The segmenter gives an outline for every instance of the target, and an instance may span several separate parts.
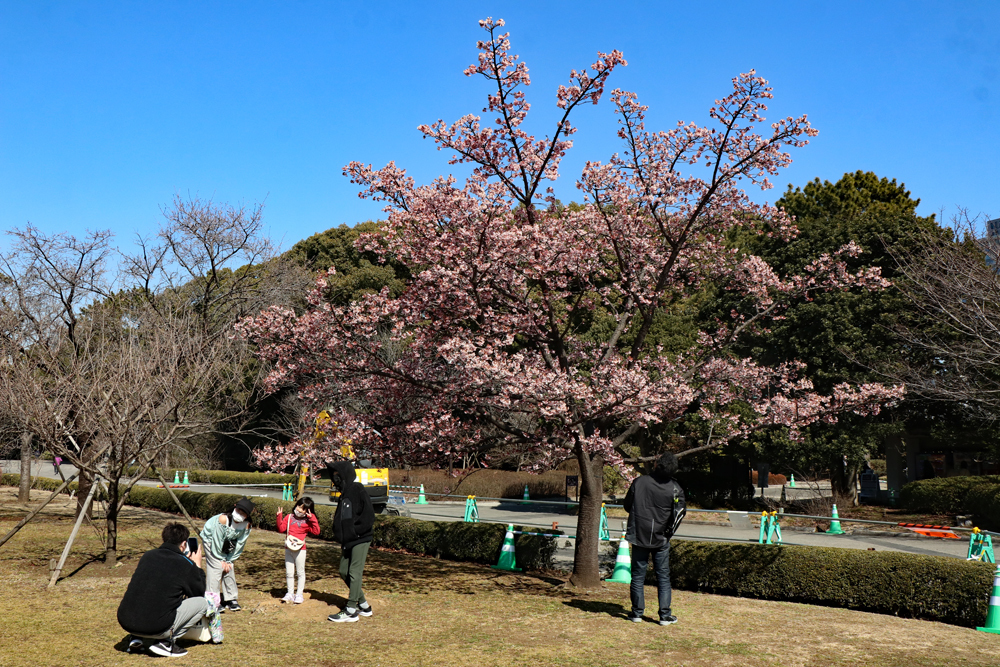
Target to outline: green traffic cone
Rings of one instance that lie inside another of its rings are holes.
[[[189,478],[188,471],[185,471],[183,478],[183,482],[184,486],[189,484]]]
[[[175,484],[179,484],[180,482],[179,473],[180,472],[175,470],[175,474],[173,482]]]
[[[623,533],[620,541],[614,569],[611,577],[605,581],[619,583],[631,583],[631,559],[629,545]]]
[[[425,496],[425,492],[423,483],[420,486],[418,499],[415,504],[420,504],[422,505],[429,504]]]
[[[1000,566],[998,566],[995,575],[993,587],[991,595],[989,599],[989,606],[985,626],[976,628],[977,630],[995,634],[1000,634]]]
[[[523,498],[524,502],[530,500],[529,493],[528,485],[527,484],[524,487]]]
[[[602,503],[599,536],[599,540],[610,540],[610,534],[607,520],[605,503]]]
[[[759,544],[764,544],[767,536],[770,520],[768,512],[764,511],[761,516],[761,524],[759,538]]]
[[[794,474],[791,474],[790,479],[790,488],[796,488],[796,486],[794,478]]]
[[[832,507],[832,519],[830,524],[830,528],[826,531],[828,535],[829,534],[838,534],[836,535],[844,534],[844,532],[841,528],[839,517],[836,505],[834,504]]]
[[[515,550],[513,530],[513,525],[509,523],[497,565],[493,566],[493,569],[508,571],[520,572],[522,570],[516,567]]]

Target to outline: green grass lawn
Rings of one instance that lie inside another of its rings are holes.
[[[1000,637],[941,624],[831,608],[676,592],[673,607],[681,622],[671,627],[626,622],[627,586],[612,584],[591,593],[566,588],[559,574],[505,574],[485,567],[377,550],[370,552],[365,584],[375,615],[354,624],[332,624],[325,619],[343,603],[346,588],[338,578],[339,547],[311,541],[307,565],[306,603],[294,607],[278,602],[284,592],[283,535],[257,530],[236,568],[244,611],[224,615],[225,643],[190,645],[188,655],[169,664],[223,667],[377,666],[582,665],[779,665],[863,665],[915,667],[923,665],[993,665],[1000,661]],[[161,527],[175,516],[128,507],[122,526],[120,566],[110,570],[99,560],[104,552],[95,530],[84,526],[61,580],[54,589],[46,589],[50,559],[57,558],[72,525],[68,501],[60,499],[0,550],[0,667],[76,665],[138,665],[161,659],[126,654],[115,612],[138,557],[158,544]],[[0,534],[5,534],[24,514],[26,508],[15,501],[15,489],[0,488]],[[647,588],[647,614],[655,618],[655,589]]]

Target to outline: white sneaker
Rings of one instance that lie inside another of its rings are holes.
[[[373,613],[372,607],[368,604],[361,606],[359,606],[358,611],[358,615],[365,617],[372,617]]]
[[[289,603],[293,602],[294,598],[293,594],[291,592],[287,592],[285,596],[282,598],[282,602],[285,603]]]
[[[300,604],[304,603],[304,597],[301,595],[295,595],[293,599],[294,604]]]

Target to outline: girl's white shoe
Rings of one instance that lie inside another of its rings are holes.
[[[302,595],[295,595],[293,600],[294,604],[300,604],[304,603],[304,599]]]
[[[282,598],[282,602],[285,603],[289,603],[293,602],[294,598],[293,594],[291,592],[287,592],[285,596]]]

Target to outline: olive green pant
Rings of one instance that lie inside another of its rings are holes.
[[[346,608],[356,609],[366,601],[362,588],[362,575],[370,544],[368,541],[354,546],[349,550],[343,548],[340,566],[340,575],[342,579],[349,588],[349,596]]]

